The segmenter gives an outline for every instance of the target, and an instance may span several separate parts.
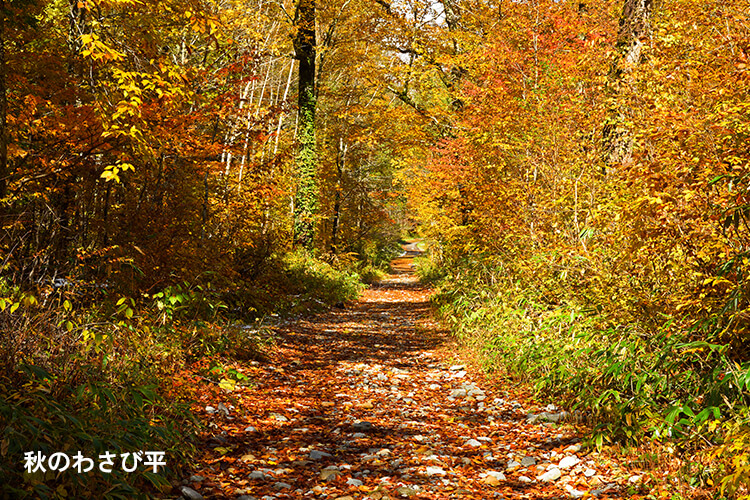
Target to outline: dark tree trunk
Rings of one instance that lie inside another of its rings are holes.
[[[8,178],[9,174],[7,149],[8,145],[7,118],[6,60],[5,21],[5,0],[0,0],[0,199],[4,198],[7,193]]]
[[[316,100],[315,80],[316,46],[316,36],[315,31],[316,9],[315,0],[299,0],[295,15],[295,24],[297,29],[294,39],[295,58],[299,60],[298,104],[299,122],[297,138],[299,148],[296,162],[298,182],[294,205],[294,242],[310,249],[314,242],[319,197],[317,181],[317,156],[315,122]]]
[[[334,201],[331,240],[331,250],[334,254],[338,252],[338,233],[340,220],[341,204],[341,195],[343,180],[343,169],[348,147],[343,146],[343,140],[340,138],[337,153],[337,162],[336,160],[337,175],[336,190],[334,196]]]

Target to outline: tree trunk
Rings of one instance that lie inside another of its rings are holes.
[[[603,131],[605,162],[606,167],[627,163],[631,159],[633,143],[632,131],[628,129],[627,124],[630,113],[629,107],[621,102],[622,86],[633,81],[629,75],[634,67],[640,64],[642,57],[643,39],[649,30],[651,14],[657,0],[625,0],[619,23],[618,36],[616,44],[616,55],[611,65],[608,77],[608,97],[610,101],[608,115]]]
[[[315,89],[316,36],[315,31],[316,9],[315,0],[299,0],[295,15],[296,34],[294,38],[295,59],[299,60],[298,103],[298,116],[299,124],[297,131],[298,152],[296,161],[298,184],[294,202],[294,242],[306,248],[311,248],[314,242],[316,221],[316,215],[318,210],[317,159],[315,123],[316,100]]]
[[[332,223],[331,240],[331,249],[332,253],[338,253],[338,235],[340,219],[341,205],[341,194],[343,187],[343,169],[348,147],[343,145],[343,139],[340,137],[337,152],[336,164],[337,172],[336,190],[334,194],[334,211]]]
[[[9,173],[8,168],[8,158],[7,151],[8,143],[7,120],[6,58],[5,27],[5,0],[0,0],[0,199],[4,198],[7,193],[7,185]]]

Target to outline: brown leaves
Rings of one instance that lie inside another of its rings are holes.
[[[427,302],[430,291],[417,285],[410,273],[402,272],[367,290],[362,300],[345,310],[333,311],[277,329],[280,339],[270,362],[234,368],[251,374],[254,386],[231,392],[235,404],[227,415],[204,413],[207,426],[199,474],[207,479],[193,486],[205,496],[233,498],[241,494],[297,499],[310,492],[314,497],[369,499],[415,498],[419,499],[466,498],[485,499],[497,491],[509,498],[557,498],[568,495],[565,487],[588,491],[596,486],[583,467],[565,470],[559,482],[541,483],[534,479],[543,472],[521,458],[534,455],[538,467],[552,467],[562,458],[569,443],[565,430],[551,424],[527,424],[518,396],[504,390],[502,400],[470,373],[454,365],[455,348],[429,317]],[[204,393],[200,409],[228,396],[215,390]],[[408,258],[396,262],[397,270],[410,271]],[[506,470],[507,463],[516,459],[525,465]]]

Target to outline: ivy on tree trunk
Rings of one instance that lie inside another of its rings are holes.
[[[316,9],[315,0],[299,0],[295,14],[296,33],[294,39],[295,58],[299,60],[298,104],[299,124],[297,132],[298,152],[296,160],[298,183],[294,203],[294,243],[310,249],[314,242],[316,222],[316,216],[318,209],[317,157],[315,119],[316,106],[315,75],[316,44],[315,27]]]

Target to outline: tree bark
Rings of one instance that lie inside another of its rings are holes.
[[[5,25],[6,21],[5,16],[5,0],[0,0],[0,199],[4,198],[7,194],[7,186],[9,173],[8,166],[8,156],[7,152],[8,144],[7,117],[7,95],[6,60]]]
[[[338,253],[338,245],[339,247],[338,237],[341,209],[341,195],[343,187],[343,170],[348,146],[343,145],[343,139],[340,137],[337,152],[336,165],[337,171],[336,190],[334,194],[334,211],[332,223],[331,240],[331,249],[332,253]]]
[[[605,160],[605,167],[627,163],[631,160],[633,144],[632,131],[628,129],[627,122],[630,115],[630,110],[628,106],[621,102],[622,86],[631,83],[632,79],[629,75],[635,67],[641,63],[642,57],[643,40],[650,28],[650,19],[656,0],[625,0],[620,18],[616,47],[616,55],[610,67],[608,78],[608,97],[610,101],[608,116],[603,131],[603,137]]]
[[[319,197],[317,181],[317,155],[315,121],[316,105],[315,79],[316,49],[316,7],[315,0],[299,0],[295,14],[296,33],[294,39],[295,59],[299,60],[298,99],[298,116],[299,124],[297,131],[298,152],[296,160],[298,183],[294,203],[294,243],[310,249],[314,243]]]

